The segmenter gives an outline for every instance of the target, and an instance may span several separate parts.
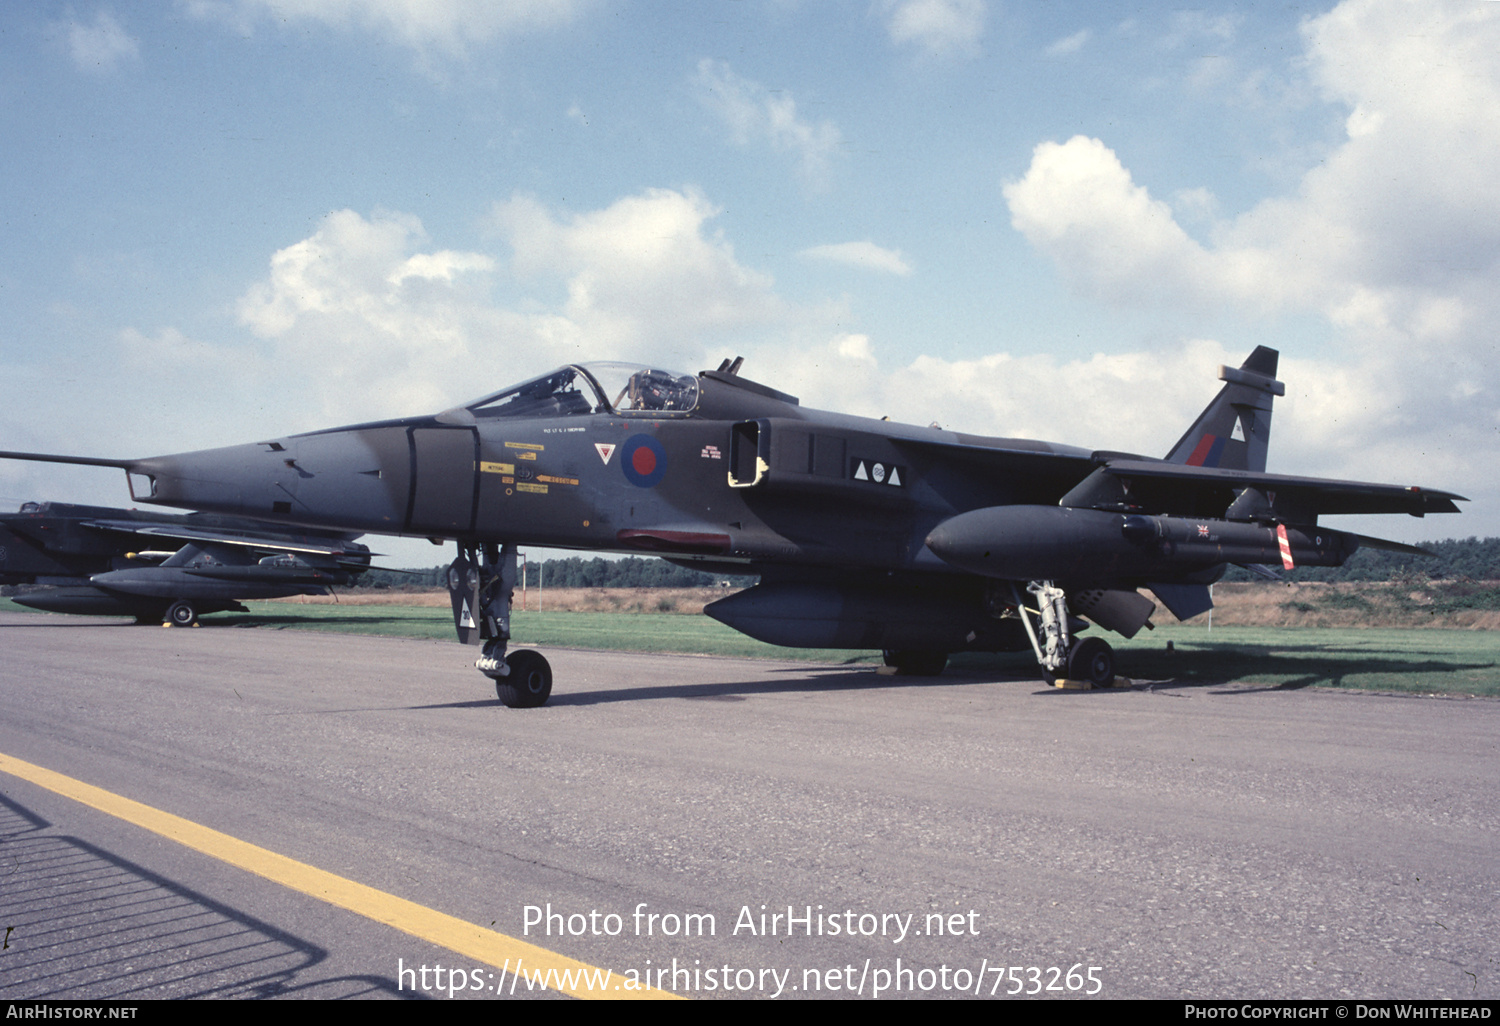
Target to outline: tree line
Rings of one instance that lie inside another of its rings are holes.
[[[1284,579],[1294,581],[1350,582],[1386,582],[1412,579],[1492,581],[1500,580],[1500,538],[1472,538],[1423,543],[1418,546],[1432,552],[1433,556],[1421,556],[1362,547],[1341,567],[1299,567],[1289,571],[1274,568]],[[1246,571],[1233,566],[1224,580],[1259,580]]]

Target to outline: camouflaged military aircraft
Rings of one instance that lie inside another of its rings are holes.
[[[779,645],[879,650],[898,672],[933,676],[958,651],[1033,651],[1046,676],[1109,685],[1115,678],[1115,655],[1102,638],[1077,636],[1091,624],[1131,638],[1156,611],[1144,587],[1181,620],[1211,608],[1210,586],[1230,564],[1338,566],[1362,544],[1415,552],[1420,549],[1320,527],[1321,515],[1456,512],[1457,495],[1408,487],[1286,476],[1265,472],[1278,354],[1261,346],[1238,368],[1219,368],[1224,387],[1164,459],[1017,439],[984,437],[804,409],[795,397],[739,376],[740,359],[692,376],[621,363],[572,365],[431,416],[356,425],[224,448],[126,461],[0,452],[0,456],[123,467],[136,501],[243,515],[301,525],[455,540],[459,551],[447,578],[459,639],[484,647],[476,664],[509,706],[539,706],[549,698],[553,677],[546,659],[533,649],[507,650],[519,544],[658,555],[712,571],[760,576],[760,584],[706,607],[707,614],[750,636]]]
[[[46,611],[88,615],[134,616],[140,623],[194,624],[199,614],[230,610],[247,612],[241,601],[327,593],[331,587],[348,585],[370,566],[370,551],[348,532],[310,531],[209,514],[182,515],[51,502],[27,502],[15,513],[0,514],[0,584],[42,585],[38,590],[11,596],[17,603]]]

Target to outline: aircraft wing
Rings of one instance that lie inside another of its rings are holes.
[[[1403,486],[1190,466],[1149,460],[1109,458],[1101,469],[1105,474],[1129,483],[1128,495],[1138,488],[1159,502],[1185,506],[1189,512],[1216,507],[1222,512],[1245,489],[1254,489],[1266,497],[1272,510],[1285,510],[1300,518],[1319,515],[1405,513],[1420,517],[1430,513],[1458,513],[1457,501],[1469,501],[1456,493]]]
[[[270,552],[280,552],[338,557],[345,556],[368,557],[361,546],[351,547],[350,543],[332,540],[323,545],[304,538],[266,534],[262,535],[171,524],[164,524],[124,520],[93,519],[82,522],[84,526],[107,531],[186,541],[239,547]]]
[[[930,457],[980,473],[1026,478],[1043,489],[1054,488],[1065,506],[1132,509],[1159,514],[1222,517],[1249,488],[1260,494],[1246,497],[1246,503],[1268,510],[1277,519],[1314,523],[1319,515],[1407,513],[1414,516],[1460,512],[1455,502],[1468,500],[1456,493],[1395,485],[1306,477],[1243,470],[1185,465],[1125,453],[1074,451],[1061,447],[1003,447],[890,437],[897,446],[925,451]]]

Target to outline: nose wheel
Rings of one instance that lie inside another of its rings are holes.
[[[504,676],[495,678],[497,697],[502,704],[511,708],[535,708],[546,703],[550,695],[552,684],[552,673],[549,662],[540,653],[530,649],[522,649],[510,653],[505,661],[510,671]]]
[[[456,630],[461,643],[483,645],[482,652],[475,664],[479,671],[494,681],[498,700],[509,708],[535,708],[547,703],[552,689],[552,671],[546,658],[531,648],[508,652],[512,599],[517,577],[517,548],[511,544],[502,546],[486,545],[477,549],[460,546],[458,557],[450,567],[447,576]]]

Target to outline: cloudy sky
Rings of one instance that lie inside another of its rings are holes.
[[[1346,521],[1344,526],[1411,541],[1500,532],[1500,2],[1355,0],[1337,4],[1054,4],[952,0],[189,0],[149,5],[77,1],[6,4],[0,14],[0,447],[127,457],[219,445],[367,419],[430,412],[570,361],[619,358],[696,371],[742,353],[745,373],[824,409],[1162,455],[1217,388],[1216,369],[1267,343],[1283,352],[1270,469],[1453,489],[1474,499],[1462,517]],[[127,503],[122,474],[98,469],[0,464],[0,498]]]

